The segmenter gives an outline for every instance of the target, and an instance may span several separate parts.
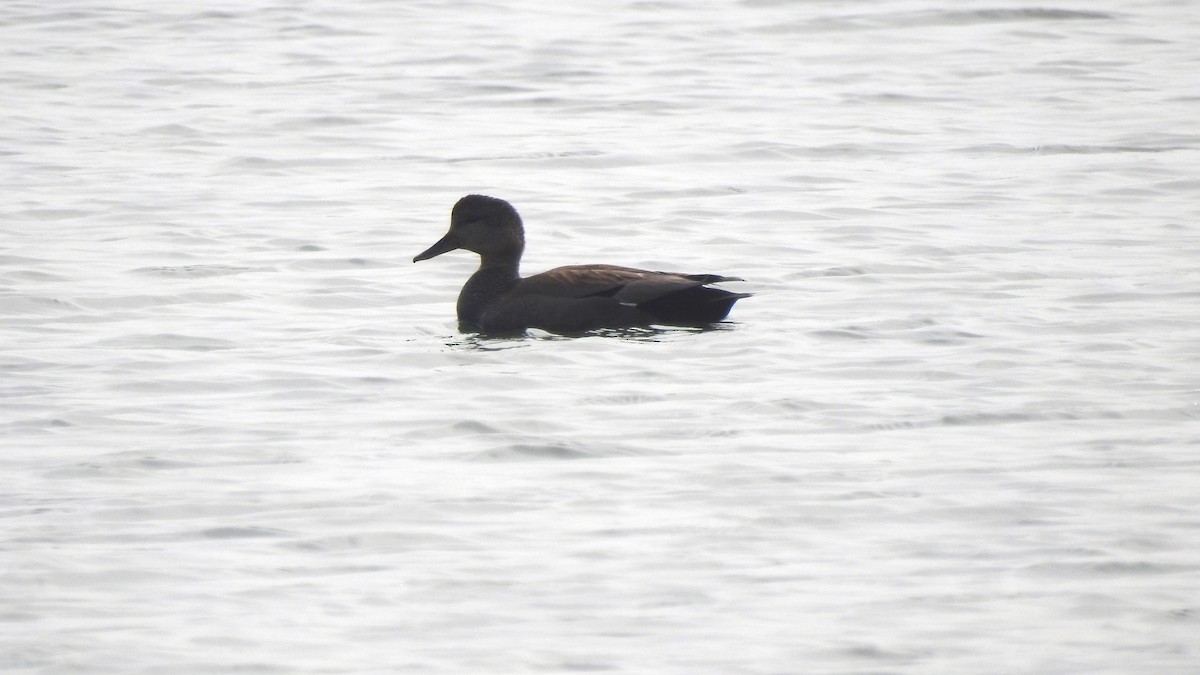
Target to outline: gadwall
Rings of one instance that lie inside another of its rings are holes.
[[[712,288],[708,284],[741,279],[710,274],[682,274],[651,271],[604,264],[566,266],[521,279],[518,268],[524,248],[523,222],[511,204],[499,198],[469,194],[454,205],[448,234],[412,260],[416,263],[459,248],[480,254],[481,266],[467,281],[458,298],[457,312],[461,330],[498,334],[520,333],[531,327],[561,334],[579,334],[597,329],[666,325],[700,327],[723,320],[736,301],[749,295]]]

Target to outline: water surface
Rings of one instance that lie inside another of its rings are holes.
[[[632,673],[935,672],[1178,673],[1196,670],[1200,586],[1200,357],[1198,14],[1183,2],[1061,4],[786,1],[471,4],[261,0],[190,7],[129,2],[11,2],[1,7],[0,214],[0,515],[0,668],[7,672],[628,672]],[[741,276],[752,293],[718,330],[490,340],[457,332],[453,300],[476,261],[463,252],[414,266],[409,259],[442,235],[454,200],[473,191],[510,199],[528,224],[527,272],[588,261]]]

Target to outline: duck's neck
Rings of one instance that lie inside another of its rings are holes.
[[[519,280],[519,259],[510,259],[498,260],[485,257],[481,261],[481,266],[468,280],[459,295],[457,306],[458,319],[462,323],[478,326],[482,315],[490,304],[509,291]]]

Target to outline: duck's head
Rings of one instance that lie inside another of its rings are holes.
[[[452,209],[450,228],[445,236],[429,248],[413,258],[414,263],[431,258],[456,249],[469,250],[480,255],[484,265],[515,263],[519,260],[524,248],[524,234],[521,218],[511,204],[501,199],[480,195],[469,195],[460,199]]]

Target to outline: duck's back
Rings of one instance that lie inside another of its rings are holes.
[[[635,327],[656,324],[699,326],[723,320],[736,300],[748,296],[708,287],[709,284],[733,279],[716,275],[689,275],[650,271],[612,265],[580,265],[561,267],[520,280],[482,312],[479,319],[479,329],[490,332],[519,332],[529,328],[539,328],[558,333],[580,333],[601,328]]]

